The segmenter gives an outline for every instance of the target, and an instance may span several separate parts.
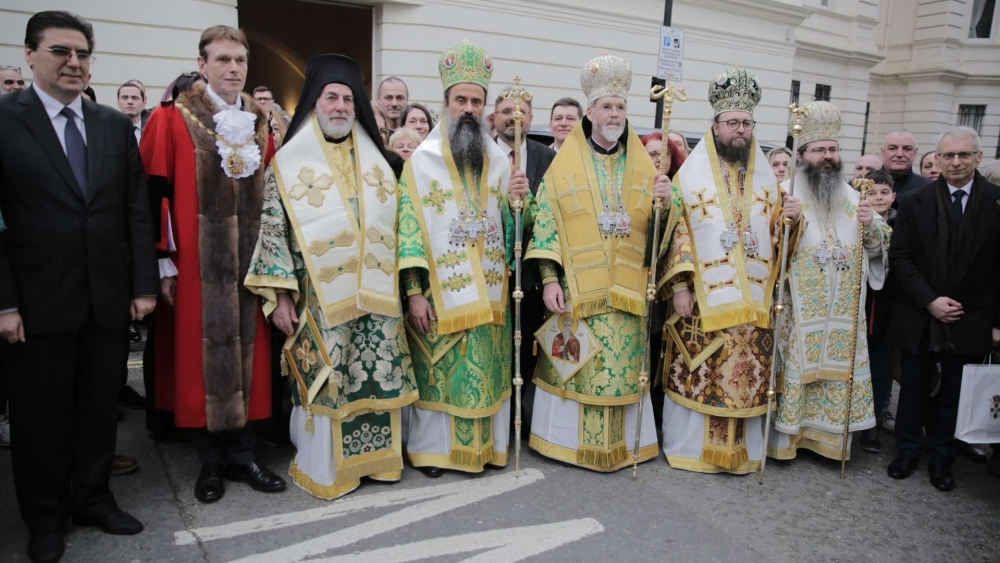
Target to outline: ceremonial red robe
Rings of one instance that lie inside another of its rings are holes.
[[[172,187],[172,195],[163,199],[162,208],[169,211],[169,223],[176,248],[170,255],[178,271],[175,303],[177,308],[169,307],[161,296],[154,319],[154,400],[156,409],[174,412],[176,426],[194,428],[207,427],[211,430],[232,430],[248,421],[270,417],[271,380],[270,330],[256,297],[256,324],[251,351],[236,357],[230,373],[214,368],[205,369],[206,340],[213,337],[203,332],[203,308],[213,308],[217,304],[203,301],[203,281],[199,239],[199,180],[223,175],[215,146],[207,143],[210,137],[191,132],[180,110],[172,104],[164,104],[151,115],[143,132],[140,150],[146,173],[152,185],[154,176],[163,179]],[[242,370],[243,388],[218,399],[219,379],[239,377]],[[274,150],[265,127],[258,140],[268,161]],[[238,216],[238,223],[252,222],[259,225],[259,206],[252,217]],[[248,292],[242,285],[244,270],[238,273],[239,283],[234,292]],[[163,220],[160,231],[165,236],[168,222]],[[255,175],[263,176],[266,160]],[[252,364],[252,377],[249,369],[242,369],[245,363]],[[241,304],[246,305],[245,296],[240,295]],[[258,125],[264,117],[258,112]],[[165,248],[165,238],[158,246]]]

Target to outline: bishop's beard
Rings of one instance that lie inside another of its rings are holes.
[[[830,163],[822,161],[816,165],[803,160],[801,164],[803,168],[803,173],[806,187],[810,194],[814,205],[820,213],[827,217],[831,217],[835,205],[839,204],[844,195],[845,182],[841,174],[842,163],[838,161]]]
[[[749,161],[751,142],[752,139],[745,139],[747,143],[739,145],[732,144],[723,144],[717,136],[715,139],[715,145],[717,153],[721,159],[732,164],[742,164],[747,165]]]
[[[481,171],[484,161],[486,130],[481,119],[475,113],[461,113],[454,121],[446,114],[444,119],[447,125],[448,139],[454,161],[459,170],[465,170],[468,166],[476,175]]]

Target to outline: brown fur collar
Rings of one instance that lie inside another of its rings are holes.
[[[185,115],[185,121],[195,147],[198,194],[198,236],[202,306],[202,361],[206,398],[207,430],[214,432],[239,429],[247,423],[253,368],[254,344],[259,300],[243,286],[243,279],[249,269],[259,230],[265,167],[263,162],[253,176],[237,180],[229,178],[222,169],[214,137],[204,129],[214,127],[213,115],[219,111],[203,87],[201,86],[178,97],[178,102],[206,127],[200,126]],[[244,108],[256,114],[258,130],[256,139],[263,157],[267,144],[266,120],[257,106],[244,94]]]

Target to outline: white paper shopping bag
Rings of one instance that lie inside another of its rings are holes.
[[[1000,364],[989,363],[984,365],[964,365],[959,408],[957,417],[955,437],[968,443],[977,444],[987,444],[1000,443]]]

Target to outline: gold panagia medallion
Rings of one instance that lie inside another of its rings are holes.
[[[243,174],[246,166],[246,162],[240,155],[234,152],[228,156],[226,163],[227,168],[233,176],[238,177]]]

